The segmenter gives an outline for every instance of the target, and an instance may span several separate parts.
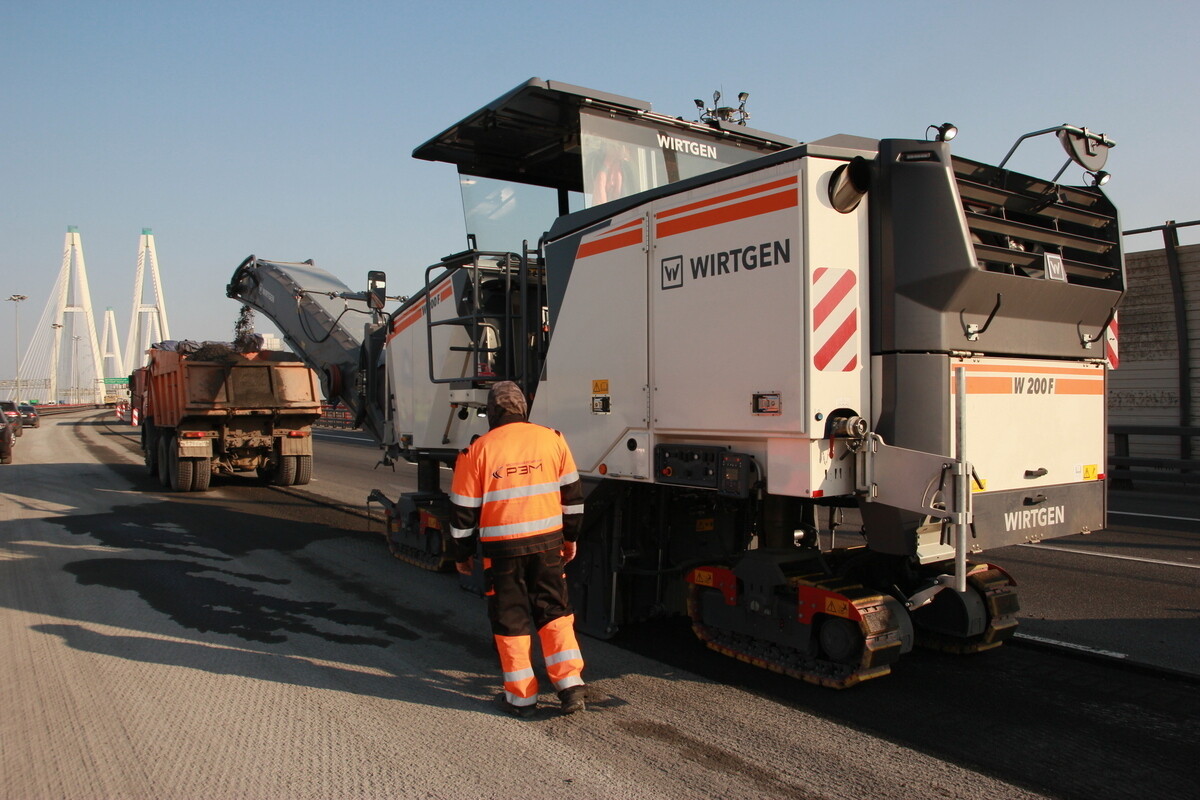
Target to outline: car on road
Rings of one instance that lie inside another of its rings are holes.
[[[11,463],[13,450],[15,446],[15,439],[14,428],[19,428],[19,424],[10,423],[6,415],[0,421],[0,464],[7,464]]]
[[[14,400],[0,400],[0,411],[9,423],[15,423],[13,432],[17,436],[21,436],[23,432],[23,427],[21,423],[21,417],[18,405]]]
[[[31,404],[19,404],[19,409],[22,427],[27,427],[40,428],[40,416],[37,411],[35,406]]]

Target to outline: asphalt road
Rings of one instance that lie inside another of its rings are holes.
[[[243,480],[219,480],[203,495],[168,494],[147,475],[126,431],[112,431],[93,415],[49,420],[21,440],[15,463],[0,472],[0,797],[470,797],[703,798],[1121,797],[1191,793],[1199,774],[1194,757],[1200,742],[1191,722],[1200,711],[1198,684],[1033,649],[1008,647],[971,660],[916,652],[890,677],[839,693],[788,680],[706,651],[676,625],[649,626],[617,642],[583,641],[592,701],[587,714],[560,718],[549,707],[529,723],[495,711],[496,665],[480,600],[457,590],[452,576],[425,573],[390,559],[361,509],[367,492],[360,477],[346,478],[338,459],[375,461],[375,451],[354,445],[337,457],[319,441],[315,481],[303,490],[278,491]],[[374,475],[398,483],[412,477],[399,466],[395,477]]]

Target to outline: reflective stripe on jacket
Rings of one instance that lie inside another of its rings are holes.
[[[560,548],[563,538],[573,541],[577,538],[583,511],[582,488],[573,458],[565,440],[559,432],[527,422],[509,422],[478,438],[459,458],[455,468],[450,498],[453,508],[451,533],[458,544],[461,559],[473,552],[476,527],[486,555],[494,557],[512,556]]]

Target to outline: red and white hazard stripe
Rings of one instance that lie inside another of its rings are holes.
[[[858,368],[859,336],[856,279],[855,273],[848,269],[821,267],[812,272],[812,338],[813,364],[818,371],[851,371]]]
[[[1118,333],[1118,314],[1114,314],[1112,321],[1106,330],[1105,335],[1106,350],[1105,355],[1109,368],[1114,369],[1118,368],[1119,364]]]

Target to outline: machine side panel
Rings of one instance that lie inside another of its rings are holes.
[[[768,438],[766,467],[767,485],[771,494],[813,498],[846,495],[854,491],[853,468],[835,442],[825,435],[825,425],[831,414],[868,416],[870,399],[867,348],[869,338],[867,260],[867,215],[864,205],[848,214],[838,213],[828,202],[829,177],[842,162],[809,157],[802,173],[804,221],[802,314],[803,322],[803,370],[806,376],[804,404],[807,430],[798,436]]]
[[[838,213],[828,201],[828,182],[835,169],[843,162],[809,158],[804,172],[805,214],[804,244],[807,288],[804,305],[806,354],[805,370],[808,374],[808,402],[811,424],[818,431],[817,438],[824,427],[816,415],[828,416],[833,410],[846,409],[866,417],[869,396],[867,347],[870,340],[867,222],[865,205],[848,214]]]
[[[653,424],[659,433],[699,436],[726,433],[736,435],[804,434],[806,430],[804,350],[804,319],[795,309],[803,307],[805,254],[801,221],[803,188],[799,161],[762,170],[661,200],[655,204],[651,276],[653,379]],[[762,404],[756,413],[756,394]]]
[[[454,281],[445,280],[433,284],[423,296],[393,316],[388,336],[387,353],[388,380],[394,399],[394,427],[402,446],[422,450],[461,449],[469,444],[473,435],[487,432],[486,420],[476,414],[477,409],[451,406],[452,383],[431,383],[428,345],[430,330],[427,317],[431,315],[435,321],[455,317]],[[470,375],[469,352],[451,347],[465,348],[469,342],[465,328],[457,325],[434,326],[433,371],[437,377]],[[474,390],[471,394],[475,401],[486,399],[486,390]],[[465,408],[465,420],[460,412]]]
[[[966,379],[964,454],[979,481],[972,481],[973,518],[971,548],[976,551],[1096,529],[1104,526],[1105,402],[1106,369],[1104,364],[1042,359],[956,357],[934,354],[899,354],[878,357],[876,370],[880,377],[881,411],[875,430],[890,444],[951,459],[956,450],[955,425],[956,414],[955,369],[963,367]],[[872,546],[886,552],[905,547],[885,525],[870,533]],[[932,476],[930,492],[938,480]]]
[[[580,474],[594,475],[603,462],[608,477],[648,478],[650,469],[646,433],[648,408],[647,391],[647,272],[646,215],[640,209],[614,218],[612,224],[561,244],[568,249],[575,243],[572,269],[551,270],[548,281],[570,279],[569,289],[549,285],[550,293],[559,292],[563,300],[552,335],[543,377],[531,410],[531,421],[567,432]],[[569,255],[548,247],[548,258],[565,258]]]
[[[966,408],[966,454],[989,491],[1035,488],[1048,485],[1098,480],[1105,470],[1105,397],[1106,367],[1101,364],[1029,360],[972,358],[951,360],[950,368],[965,366],[967,387]]]

